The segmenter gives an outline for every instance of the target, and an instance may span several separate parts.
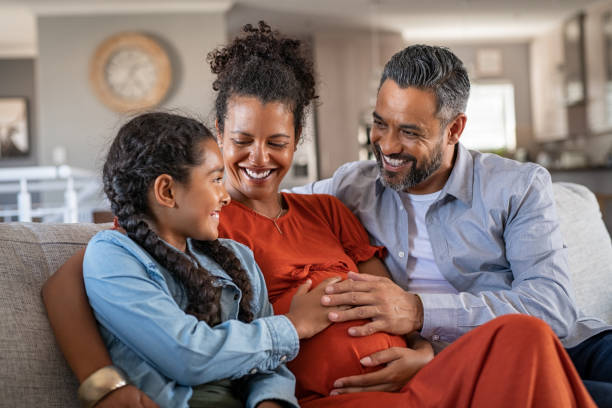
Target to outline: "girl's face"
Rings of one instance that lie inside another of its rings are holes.
[[[214,240],[218,238],[219,213],[222,207],[229,203],[230,198],[223,184],[224,167],[220,151],[214,140],[209,139],[202,142],[200,146],[202,150],[202,164],[191,169],[188,181],[183,184],[177,183],[174,190],[175,210],[171,221],[178,238],[183,240],[188,237],[200,240]]]
[[[293,114],[282,102],[270,102],[263,105],[256,97],[236,96],[229,99],[223,134],[218,137],[219,145],[223,151],[223,158],[227,173],[228,189],[235,198],[245,198],[249,200],[261,200],[277,194],[281,182],[291,166],[296,146],[296,135],[293,120]]]

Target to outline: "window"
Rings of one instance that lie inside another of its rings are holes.
[[[497,151],[501,150],[514,151],[516,146],[516,130],[514,100],[514,86],[510,83],[488,83],[486,84],[472,84],[466,112],[468,120],[464,131],[461,137],[462,144],[471,149],[486,151]]]

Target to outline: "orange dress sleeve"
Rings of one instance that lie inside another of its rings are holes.
[[[386,249],[382,246],[375,246],[370,244],[369,237],[365,229],[357,218],[340,200],[333,196],[322,196],[328,210],[329,223],[342,245],[346,254],[357,264],[368,260],[374,256],[376,256],[382,259],[386,256]]]

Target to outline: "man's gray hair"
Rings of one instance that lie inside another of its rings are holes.
[[[413,87],[423,90],[432,91],[436,97],[436,113],[443,127],[459,114],[465,112],[470,89],[470,84],[467,72],[461,60],[448,49],[444,47],[423,45],[414,45],[406,48],[392,56],[385,66],[378,89],[389,78],[402,88]]]

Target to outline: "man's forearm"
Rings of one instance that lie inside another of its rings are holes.
[[[497,291],[482,291],[474,294],[466,292],[458,294],[421,294],[424,310],[423,326],[420,332],[424,338],[435,341],[452,342],[462,335],[479,326],[484,324],[497,317],[507,314],[519,313],[534,316],[546,321],[560,338],[567,336],[577,317],[577,313],[574,303],[561,288],[547,281],[537,282],[529,281],[517,286],[513,289]]]

